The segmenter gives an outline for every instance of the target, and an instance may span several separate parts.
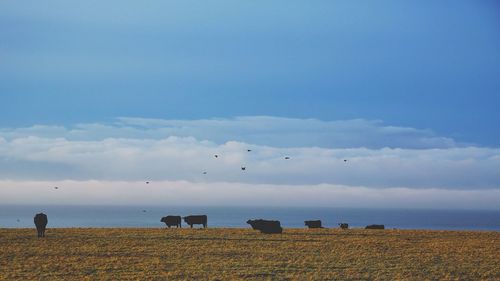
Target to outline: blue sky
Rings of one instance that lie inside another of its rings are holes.
[[[382,120],[392,125],[431,129],[441,134],[484,145],[496,146],[500,144],[500,134],[494,127],[500,120],[497,106],[500,102],[500,5],[494,1],[333,1],[316,1],[312,4],[301,1],[257,1],[247,2],[221,1],[199,2],[182,1],[172,2],[154,1],[141,5],[128,1],[84,1],[69,4],[64,1],[37,2],[2,1],[0,5],[0,90],[2,99],[0,125],[10,127],[44,123],[55,124],[100,121],[122,116],[176,119],[189,119],[262,115],[329,120],[362,118]]]
[[[433,206],[461,206],[468,195],[460,192],[479,192],[469,207],[489,206],[488,200],[499,199],[500,179],[496,174],[500,166],[500,110],[500,5],[495,1],[387,1],[150,1],[141,4],[131,1],[26,1],[1,1],[0,7],[0,186],[31,185],[24,181],[79,181],[82,186],[107,186],[85,181],[139,182],[148,177],[176,185],[187,180],[195,189],[200,183],[269,184],[271,189],[299,184],[310,192],[307,186],[332,185],[332,198],[342,195],[346,186],[354,189],[352,194],[370,194],[379,199],[383,188],[404,188],[398,200],[418,206],[429,206],[423,201],[411,201],[408,196],[415,198],[450,197],[449,202],[436,201]],[[294,153],[304,162],[269,173],[283,155]],[[221,164],[198,161],[195,151],[207,157],[218,151],[228,152],[228,158]],[[243,164],[254,165],[255,175],[231,174],[229,165],[238,166]],[[341,160],[349,156],[357,170],[344,172]],[[160,163],[166,167],[181,165],[171,173],[156,169],[150,162]],[[253,156],[241,155],[246,146],[262,151]],[[213,166],[209,177],[199,178],[199,172]],[[129,164],[113,170],[114,158]],[[395,173],[389,174],[379,169],[385,164]],[[22,198],[13,191],[10,195],[22,202]],[[330,168],[341,172],[332,174]]]

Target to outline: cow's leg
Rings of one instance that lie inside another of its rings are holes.
[[[207,223],[204,223],[203,226],[205,228],[207,228]]]
[[[190,224],[190,227],[193,228],[193,224]]]

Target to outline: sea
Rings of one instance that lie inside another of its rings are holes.
[[[138,227],[153,228],[166,227],[160,221],[161,217],[168,215],[178,215],[182,216],[204,214],[208,216],[208,226],[219,228],[249,228],[246,220],[260,218],[280,221],[282,226],[286,228],[304,228],[304,220],[322,220],[323,226],[330,228],[337,228],[339,223],[348,223],[350,227],[360,228],[370,224],[382,224],[389,229],[466,230],[500,231],[500,210],[454,210],[420,209],[391,209],[347,208],[251,207],[242,207],[158,206],[64,206],[0,205],[0,228],[34,228],[33,218],[36,213],[42,212],[48,215],[49,222],[48,227],[58,228],[77,227]],[[183,228],[188,226],[183,223]]]

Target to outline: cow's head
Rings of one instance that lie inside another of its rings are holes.
[[[160,221],[163,222],[167,221],[166,220],[166,217],[162,217]]]

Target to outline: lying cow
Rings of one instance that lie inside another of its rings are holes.
[[[348,229],[349,227],[348,223],[340,223],[338,224],[341,229]]]
[[[174,216],[168,215],[170,216],[163,217],[161,218],[161,222],[164,222],[167,226],[169,229],[171,226],[175,226],[178,228],[182,228],[181,223],[181,216]]]
[[[207,216],[205,215],[192,215],[184,217],[183,218],[184,220],[192,229],[194,224],[202,224],[204,228],[207,228]]]
[[[322,225],[322,224],[321,220],[307,220],[309,221],[304,221],[306,227],[307,226],[309,228],[323,228]]]
[[[46,215],[43,213],[38,213],[40,214],[36,214],[34,218],[34,223],[36,227],[37,231],[37,234],[39,238],[41,237],[45,237],[45,232],[48,221],[47,215]]]
[[[366,229],[385,229],[385,226],[383,225],[371,224],[373,225],[369,225],[364,228]]]
[[[258,230],[262,233],[269,234],[283,233],[282,232],[283,230],[280,224],[280,221],[275,221],[259,219],[255,219],[257,220],[248,220],[246,224],[250,224],[253,229]]]

